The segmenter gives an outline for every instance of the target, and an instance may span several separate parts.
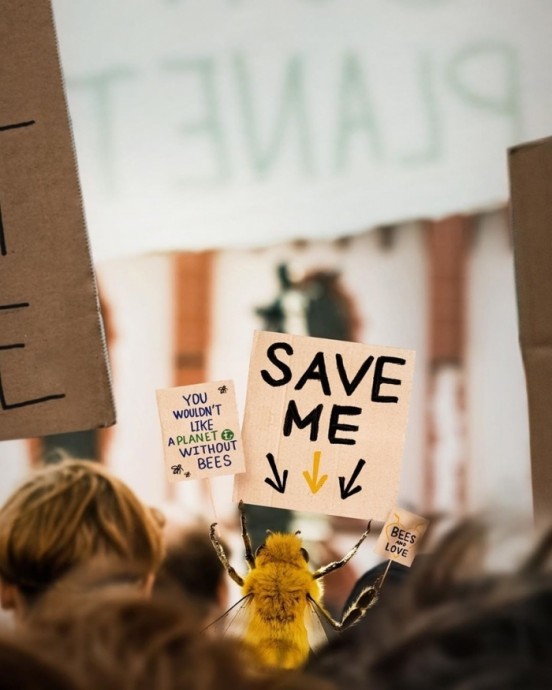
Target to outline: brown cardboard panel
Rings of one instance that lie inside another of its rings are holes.
[[[246,474],[236,475],[234,499],[256,504],[358,518],[384,520],[396,501],[412,383],[415,352],[334,340],[265,332],[256,332],[250,364],[246,405],[242,433],[246,459]]]
[[[552,348],[527,347],[523,348],[523,355],[527,386],[529,416],[531,459],[531,473],[534,515],[538,524],[544,524],[552,518],[552,359]]]
[[[0,0],[0,212],[0,440],[20,438],[109,426],[115,419],[108,367],[94,275],[89,250],[50,4],[48,0],[21,2],[17,0]]]
[[[397,562],[408,567],[412,565],[421,541],[429,523],[427,519],[395,506],[391,512],[374,547],[374,551],[383,558]]]
[[[172,482],[190,479],[204,479],[214,476],[227,475],[245,471],[244,453],[239,428],[239,417],[235,397],[234,385],[232,381],[227,380],[200,384],[162,389],[156,391],[161,426],[167,477]]]
[[[536,520],[540,522],[552,516],[552,137],[512,148],[509,152],[509,164],[511,195],[511,215],[513,235],[519,324],[519,337],[524,363],[527,383],[531,445],[531,462],[534,510]]]

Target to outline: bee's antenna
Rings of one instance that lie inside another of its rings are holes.
[[[295,535],[297,535],[297,536],[301,534],[301,530],[296,530]]]

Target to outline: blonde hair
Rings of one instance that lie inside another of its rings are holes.
[[[82,564],[97,556],[112,556],[144,568],[144,574],[156,572],[163,558],[162,519],[159,514],[142,504],[126,484],[112,475],[97,462],[70,460],[41,469],[15,491],[0,510],[0,574],[4,580],[17,586],[27,598],[40,594],[72,568]]]

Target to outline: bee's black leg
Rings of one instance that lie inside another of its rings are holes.
[[[244,580],[229,563],[221,543],[219,541],[215,533],[215,528],[218,523],[213,523],[210,528],[210,538],[218,557],[228,574],[234,582],[240,586],[243,586]]]
[[[345,613],[341,621],[337,621],[321,606],[311,598],[310,601],[315,607],[317,611],[328,623],[335,631],[342,631],[361,620],[369,609],[376,603],[379,593],[379,589],[375,586],[369,586],[363,590],[357,598]]]
[[[240,514],[241,531],[241,535],[244,543],[245,549],[245,558],[248,565],[251,569],[255,568],[255,564],[250,536],[247,530],[246,522],[246,518],[243,501],[240,500],[238,506]]]
[[[377,601],[379,594],[379,588],[377,586],[370,586],[362,590],[357,598],[345,612],[342,618],[339,629],[343,630],[357,622],[363,618],[369,608],[371,608]]]
[[[358,541],[353,547],[341,560],[333,562],[316,570],[313,574],[314,579],[318,579],[343,566],[353,557],[366,537],[370,533],[371,519],[366,530]]]

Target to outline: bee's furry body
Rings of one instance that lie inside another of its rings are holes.
[[[229,563],[223,548],[215,533],[216,523],[211,526],[210,536],[218,557],[232,579],[241,587],[243,598],[240,611],[247,613],[244,635],[246,641],[258,650],[261,660],[268,665],[283,668],[296,668],[307,660],[310,649],[307,624],[309,620],[321,627],[320,617],[338,631],[358,621],[375,601],[379,590],[379,585],[371,586],[363,590],[355,602],[345,614],[341,621],[335,621],[321,604],[322,592],[321,578],[346,564],[352,557],[369,532],[370,525],[355,545],[341,560],[333,562],[312,572],[308,566],[308,554],[302,546],[302,540],[295,534],[269,533],[265,541],[253,556],[242,503],[240,503],[242,534],[245,547],[245,555],[249,570],[245,577],[240,576]]]
[[[258,553],[255,559],[255,567],[245,576],[242,591],[244,596],[253,595],[250,607],[250,614],[245,639],[257,648],[263,660],[270,665],[284,667],[296,667],[305,661],[309,652],[309,644],[305,619],[309,605],[309,596],[315,601],[319,602],[321,595],[321,586],[313,577],[301,552],[301,541],[296,535],[275,533],[268,536],[263,548]]]

